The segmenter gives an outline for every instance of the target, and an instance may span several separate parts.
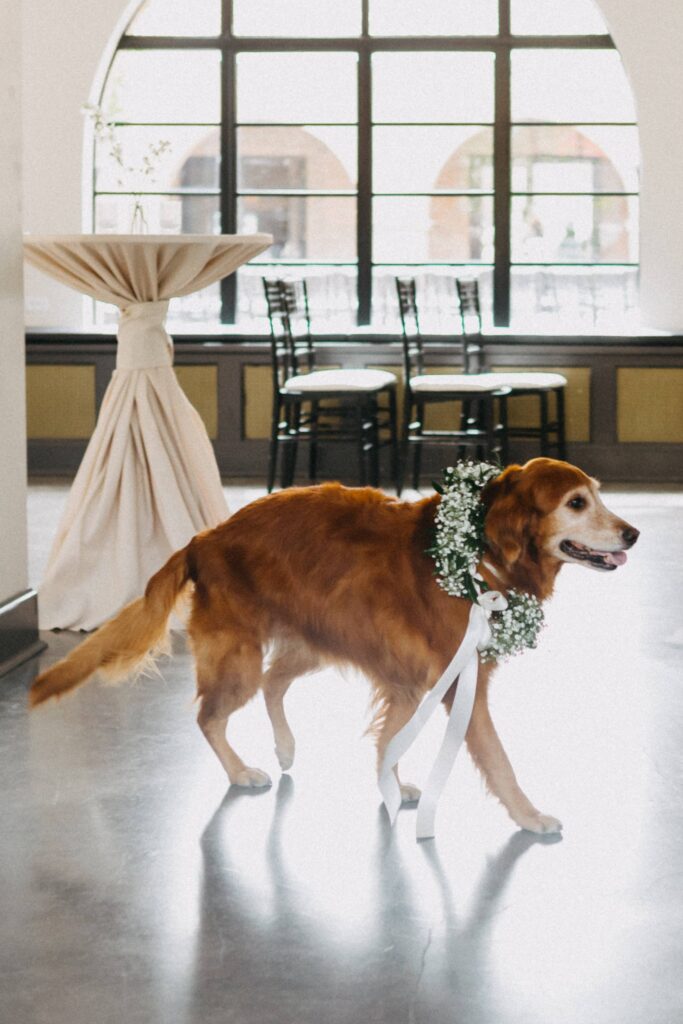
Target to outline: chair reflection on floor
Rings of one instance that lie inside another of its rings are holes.
[[[263,278],[270,325],[273,400],[267,486],[270,492],[275,484],[279,451],[283,451],[281,477],[281,485],[288,488],[294,481],[299,444],[304,441],[308,446],[308,475],[311,482],[318,480],[318,447],[330,442],[351,445],[356,449],[359,485],[380,486],[380,449],[387,446],[390,450],[392,483],[398,485],[398,444],[395,375],[387,371],[361,368],[319,369],[316,364],[316,350],[312,338],[305,282]]]

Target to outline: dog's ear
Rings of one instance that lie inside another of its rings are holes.
[[[519,484],[522,474],[522,467],[514,465],[508,467],[503,473],[486,485],[482,492],[481,499],[487,509],[485,524],[485,534],[488,545],[494,554],[499,554],[507,565],[512,565],[519,559],[525,548],[529,535],[531,510],[525,505]]]

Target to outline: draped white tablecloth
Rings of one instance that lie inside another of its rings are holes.
[[[146,582],[174,550],[184,546],[195,533],[226,519],[228,512],[213,451],[202,420],[181,389],[173,370],[173,343],[164,325],[170,298],[192,293],[226,276],[268,247],[273,240],[268,234],[215,236],[119,235],[26,236],[24,252],[29,263],[62,282],[96,299],[120,307],[116,369],[106,390],[95,429],[71,489],[39,592],[40,628],[94,629],[143,591]]]

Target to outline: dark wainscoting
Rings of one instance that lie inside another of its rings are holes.
[[[40,639],[38,631],[37,593],[29,589],[0,603],[0,676],[4,675],[20,664],[39,653],[46,648],[46,644]]]
[[[573,371],[574,437],[569,439],[569,459],[607,481],[683,482],[683,336],[648,334],[629,336],[538,336],[494,332],[485,339],[490,365],[494,368],[543,368]],[[270,414],[267,393],[269,350],[267,338],[254,339],[231,331],[217,331],[207,335],[174,333],[176,367],[211,367],[215,383],[213,444],[222,475],[265,480],[267,442],[263,436],[253,436],[254,413],[262,426]],[[91,366],[93,416],[98,407],[115,363],[115,346],[111,332],[36,331],[27,332],[27,366]],[[399,368],[401,361],[400,339],[363,334],[360,341],[352,336],[321,339],[319,364]],[[71,476],[77,467],[87,444],[87,430],[75,437],[43,436],[34,416],[28,444],[29,473]],[[332,448],[321,456],[321,477],[343,478],[354,460],[340,448]],[[458,346],[441,337],[428,340],[430,362],[441,368],[458,365]],[[537,454],[533,443],[520,443],[511,453],[517,462]],[[424,464],[425,478],[439,469],[440,450]]]

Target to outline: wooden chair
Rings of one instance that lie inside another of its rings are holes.
[[[311,333],[306,282],[263,278],[270,325],[273,401],[267,487],[272,491],[277,473],[278,453],[283,450],[281,487],[290,487],[294,480],[299,442],[308,443],[308,475],[311,482],[317,481],[319,445],[330,442],[352,444],[357,453],[359,483],[380,486],[379,455],[381,447],[389,446],[392,480],[398,487],[398,439],[396,395],[397,381],[395,375],[387,371],[367,369],[317,369],[316,352]]]
[[[507,438],[504,418],[505,406],[498,401],[510,393],[510,389],[476,373],[426,374],[425,353],[421,334],[414,279],[398,277],[396,281],[403,340],[404,400],[399,494],[402,488],[411,446],[413,450],[412,484],[416,490],[419,484],[422,450],[425,444],[444,444],[456,449],[457,458],[472,448],[476,457],[507,461]],[[437,404],[457,401],[461,403],[462,411],[458,425],[449,430],[426,429],[424,424],[428,407]]]
[[[483,338],[478,283],[476,279],[456,278],[456,285],[460,308],[460,313],[465,360],[465,372],[476,372],[494,384],[510,388],[510,393],[508,401],[518,397],[531,396],[538,399],[539,406],[538,425],[526,427],[507,427],[508,438],[531,438],[540,440],[540,455],[549,455],[553,449],[559,459],[566,459],[565,416],[565,390],[568,380],[561,374],[518,370],[489,373]],[[555,415],[551,418],[549,407],[549,397],[552,393],[555,397]]]

